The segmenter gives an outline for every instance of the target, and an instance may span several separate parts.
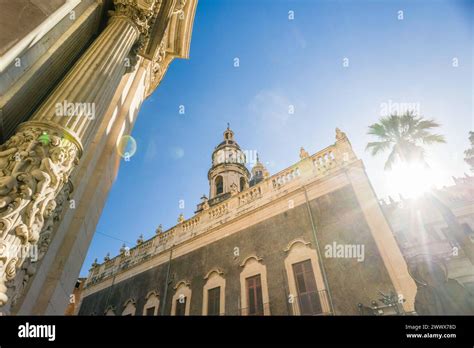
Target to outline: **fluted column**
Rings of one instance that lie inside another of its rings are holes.
[[[108,106],[126,68],[128,60],[147,34],[150,22],[157,11],[159,1],[126,0],[115,0],[115,10],[111,15],[108,25],[36,112],[29,121],[20,125],[17,131],[0,149],[0,306],[5,304],[8,299],[6,293],[8,281],[15,278],[16,270],[28,256],[28,252],[32,246],[36,247],[45,220],[56,205],[56,197],[68,180],[71,173],[75,167]]]

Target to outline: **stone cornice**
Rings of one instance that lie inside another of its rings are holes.
[[[148,36],[138,54],[145,59],[152,62],[148,85],[146,93],[146,98],[155,90],[161,81],[174,58],[189,58],[189,52],[194,18],[197,5],[197,0],[162,0],[159,13],[152,19],[152,23],[149,29],[149,38]]]

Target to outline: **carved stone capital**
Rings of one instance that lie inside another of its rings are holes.
[[[112,19],[115,17],[124,18],[131,21],[138,30],[142,36],[146,37],[149,35],[149,31],[153,18],[158,11],[161,4],[161,0],[114,0],[115,10],[110,12]]]
[[[76,139],[71,135],[58,128],[54,128],[52,124],[37,122],[29,122],[22,125],[16,134],[11,137],[4,145],[0,146],[0,306],[4,305],[8,299],[6,293],[7,289],[5,283],[15,278],[17,270],[28,257],[30,248],[40,242],[40,233],[53,212],[57,208],[56,198],[68,181],[71,172],[77,163],[81,149]]]

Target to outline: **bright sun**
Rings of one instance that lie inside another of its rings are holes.
[[[441,181],[438,172],[431,169],[419,163],[406,164],[399,163],[390,170],[386,172],[386,186],[391,195],[396,195],[400,194],[404,197],[409,198],[415,198],[421,195],[433,187]]]

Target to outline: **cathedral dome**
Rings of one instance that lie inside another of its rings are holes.
[[[237,143],[234,138],[234,133],[228,126],[223,134],[224,140],[217,145],[212,154],[212,165],[208,173],[208,178],[210,186],[210,199],[220,196],[228,196],[234,193],[240,192],[247,188],[250,177],[250,173],[245,165],[247,160],[245,154]]]
[[[212,155],[213,166],[217,165],[221,163],[237,163],[241,164],[245,166],[246,161],[246,157],[244,152],[243,152],[238,144],[235,140],[233,131],[228,127],[224,133],[224,140],[219,144],[215,148]]]

